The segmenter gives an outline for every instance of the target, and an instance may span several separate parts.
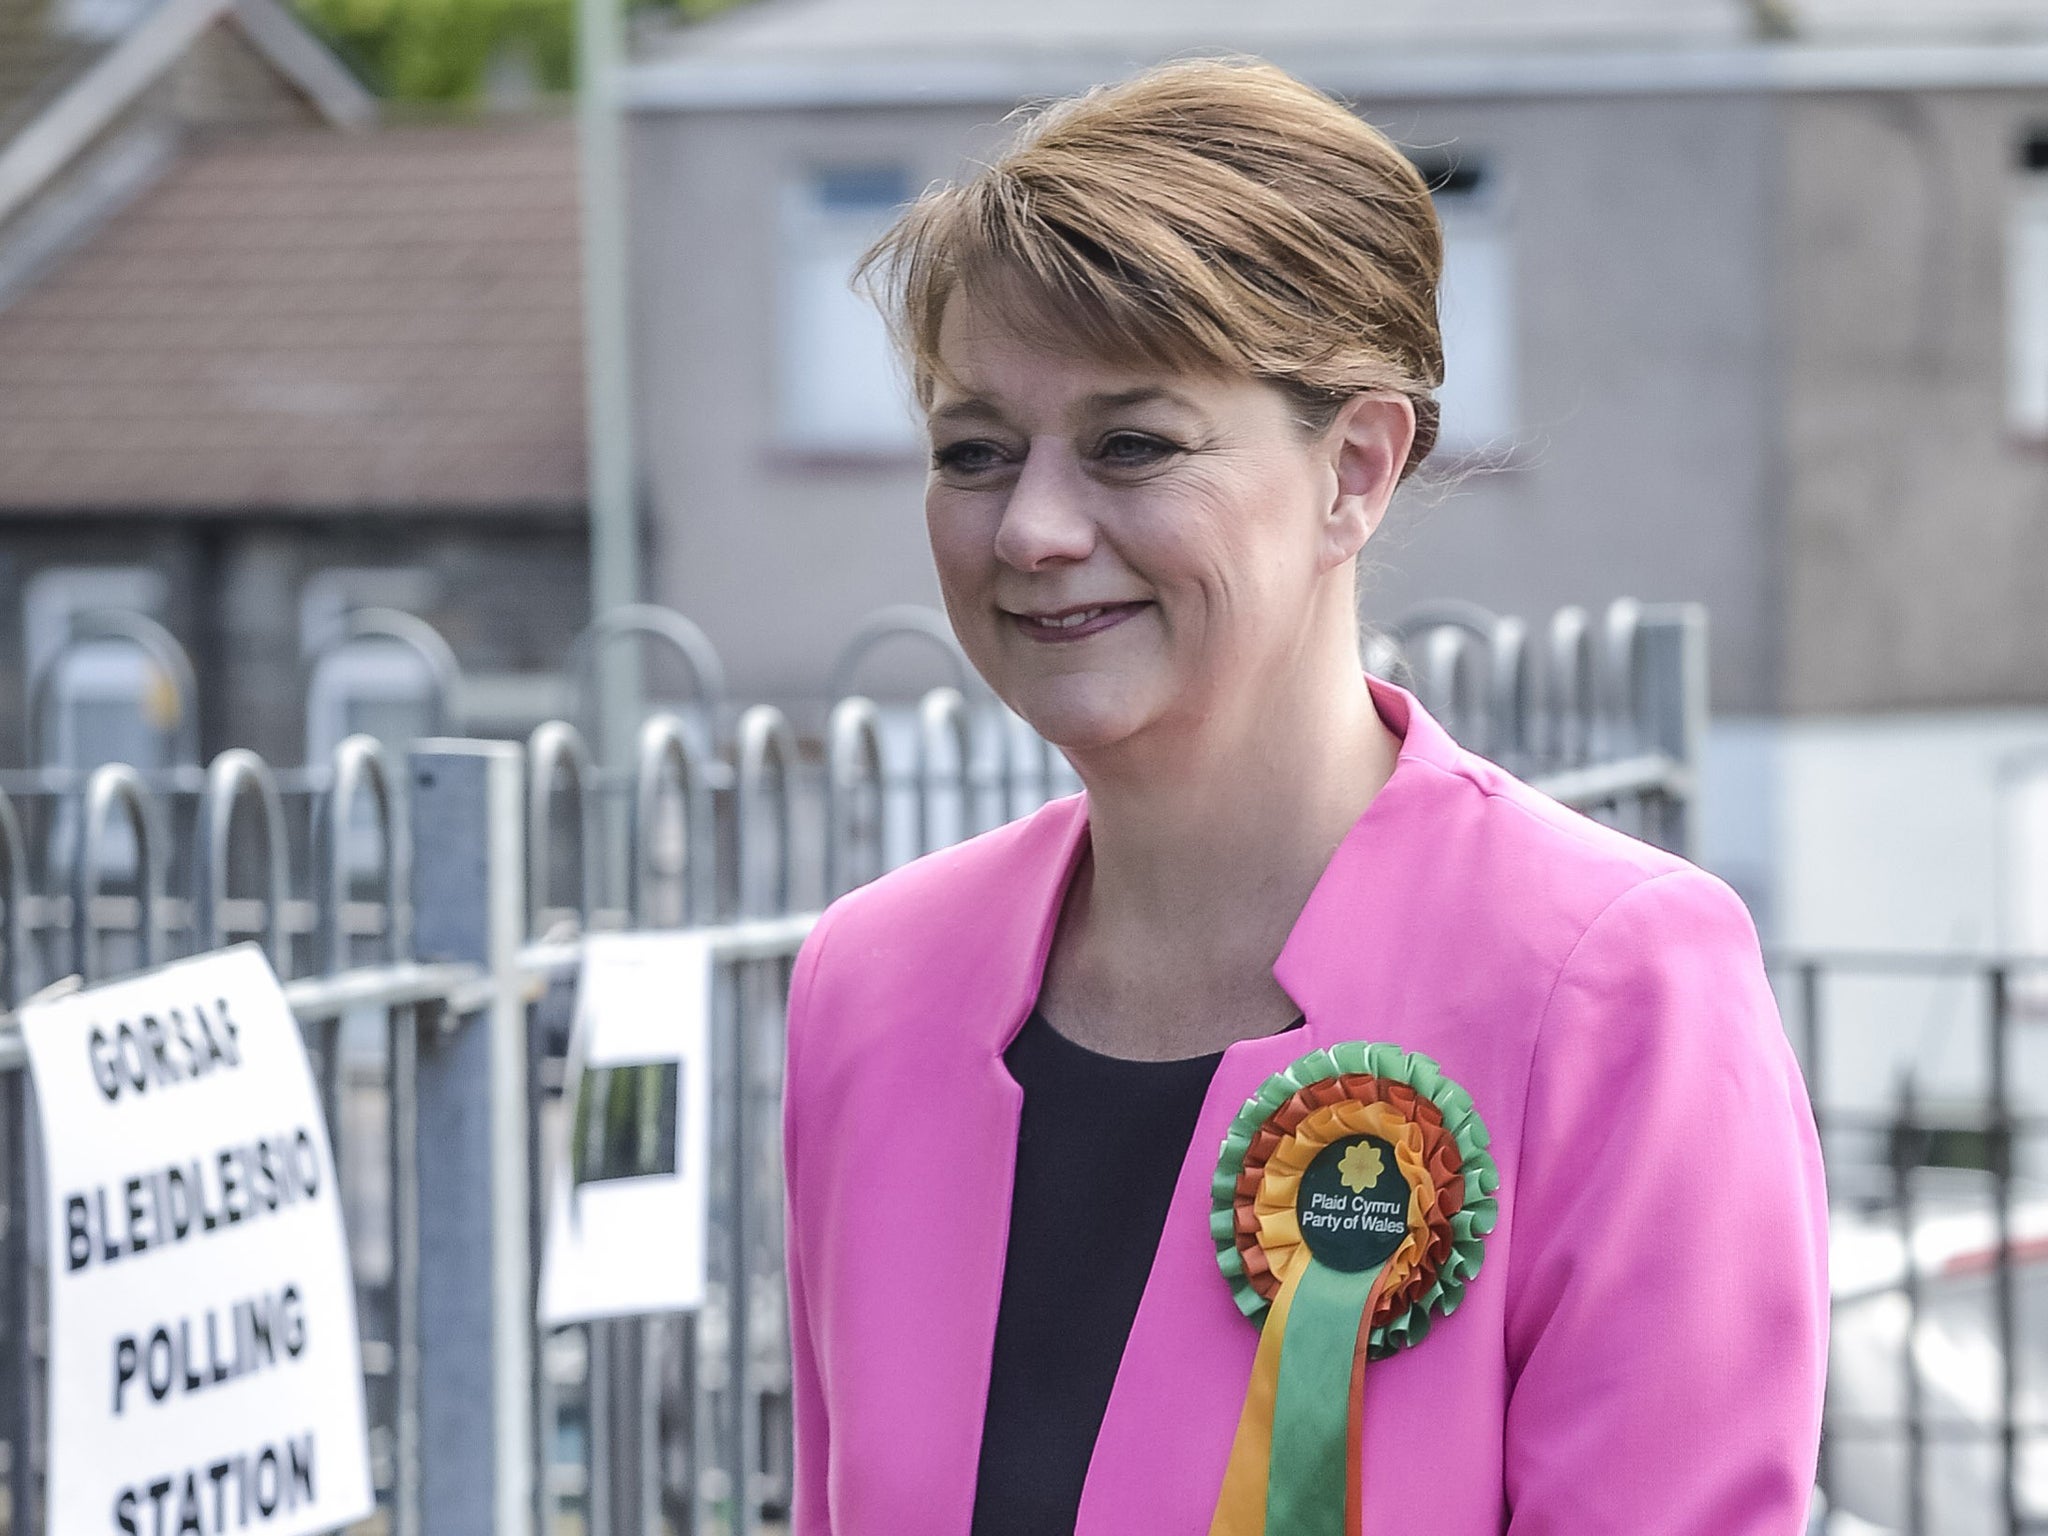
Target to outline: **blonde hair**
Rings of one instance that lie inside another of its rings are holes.
[[[1324,430],[1346,399],[1365,391],[1398,392],[1413,401],[1418,426],[1403,476],[1425,459],[1436,440],[1443,355],[1436,311],[1443,242],[1429,190],[1418,170],[1386,136],[1327,95],[1258,60],[1203,60],[1169,64],[1037,111],[1005,153],[969,179],[927,191],[863,257],[855,276],[887,314],[922,404],[942,372],[937,342],[947,300],[965,288],[1029,333],[1107,359],[1221,374],[1248,373],[1289,393],[1307,430]]]

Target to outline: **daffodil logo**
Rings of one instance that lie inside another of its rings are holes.
[[[1378,1147],[1366,1141],[1360,1141],[1345,1152],[1340,1163],[1339,1173],[1342,1184],[1354,1193],[1362,1193],[1378,1183],[1384,1173],[1384,1161]]]

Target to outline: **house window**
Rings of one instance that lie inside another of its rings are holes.
[[[2020,142],[2007,233],[2007,419],[2012,431],[2031,440],[2048,439],[2048,125],[2031,130]]]
[[[177,679],[168,677],[139,647],[125,640],[91,640],[68,646],[75,617],[95,610],[118,610],[160,619],[168,589],[161,573],[147,567],[72,567],[43,570],[28,583],[23,602],[24,650],[31,680],[44,678],[43,715],[36,723],[41,761],[81,769],[121,761],[146,772],[170,764],[177,732],[194,701],[178,699]]]
[[[777,437],[782,446],[806,452],[896,455],[917,450],[922,432],[883,322],[868,301],[848,284],[856,261],[912,195],[908,170],[899,165],[851,165],[816,169],[791,181],[783,190],[781,213],[782,262],[777,367]]]
[[[375,639],[343,640],[346,617],[355,610],[376,607],[411,612],[431,608],[439,593],[439,583],[429,570],[400,568],[327,569],[309,578],[301,592],[299,628],[303,662],[310,674],[306,710],[306,762],[324,765],[343,738],[358,733],[371,735],[397,751],[431,730],[435,712],[434,679],[425,663],[405,645]]]
[[[51,567],[28,582],[23,601],[24,654],[40,714],[33,724],[38,764],[86,770],[122,762],[147,775],[169,766],[177,759],[179,736],[196,701],[180,697],[179,683],[138,646],[126,640],[94,639],[71,643],[74,619],[89,612],[114,610],[161,619],[169,588],[163,574],[149,567]],[[64,796],[49,826],[46,858],[52,872],[68,872],[79,835],[80,799]],[[117,814],[108,822],[100,872],[115,883],[134,878],[137,852],[128,818]]]
[[[1445,380],[1438,393],[1441,408],[1440,451],[1451,457],[1499,456],[1511,448],[1517,430],[1512,253],[1500,191],[1486,163],[1467,158],[1416,161],[1432,189],[1444,236],[1444,266],[1439,297],[1439,314],[1445,358]]]

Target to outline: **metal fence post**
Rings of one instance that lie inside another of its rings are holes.
[[[9,1531],[25,1533],[32,1529],[35,1462],[32,1431],[37,1399],[33,1351],[30,1344],[31,1288],[28,1222],[30,1128],[27,1072],[0,1072],[0,1436],[8,1447]],[[6,906],[0,922],[0,1004],[13,1009],[31,992],[34,973],[28,946],[26,846],[12,801],[0,791],[0,857],[6,864],[0,899]]]
[[[1634,644],[1639,647],[1636,710],[1644,748],[1665,753],[1686,770],[1679,794],[1659,794],[1646,804],[1642,836],[1689,859],[1697,858],[1699,827],[1697,807],[1709,714],[1707,675],[1707,610],[1702,603],[1649,604],[1642,608]]]
[[[2017,1535],[2026,1523],[2021,1482],[2020,1430],[2022,1369],[2018,1357],[2023,1344],[2019,1298],[2014,1272],[2014,1148],[2016,1125],[2011,1092],[2011,1011],[2010,974],[2005,966],[1996,966],[1990,971],[1989,1120],[1996,1242],[1994,1293],[1999,1364],[1998,1450],[2001,1509],[2007,1530]]]
[[[825,799],[824,896],[828,902],[884,872],[887,851],[884,821],[887,796],[879,711],[872,701],[862,697],[841,698],[831,711],[827,728]],[[866,855],[856,860],[850,844],[864,844]]]
[[[1893,1144],[1890,1150],[1893,1207],[1903,1262],[1901,1291],[1905,1305],[1905,1329],[1900,1361],[1905,1451],[1905,1506],[1907,1536],[1929,1536],[1928,1431],[1923,1375],[1916,1349],[1924,1313],[1924,1289],[1919,1255],[1914,1243],[1917,1225],[1917,1202],[1912,1169],[1924,1160],[1924,1133],[1919,1121],[1917,1088],[1910,1074],[1901,1085]]]
[[[747,962],[732,969],[733,1154],[728,1321],[729,1377],[727,1448],[732,1456],[730,1534],[752,1536],[762,1528],[764,1493],[786,1479],[765,1463],[763,1443],[777,1393],[761,1382],[756,1316],[769,1313],[781,1291],[779,1138],[775,1132],[783,1053],[780,1023],[788,976],[763,974],[775,963]],[[739,832],[740,913],[743,918],[789,913],[793,906],[795,858],[793,835],[797,741],[788,721],[771,706],[756,706],[743,714],[737,729],[736,820]],[[970,824],[966,774],[970,745],[961,696],[943,688],[928,695],[922,715],[927,739],[949,724],[957,747],[963,835]],[[778,1490],[770,1497],[778,1506],[785,1502]],[[764,842],[773,849],[773,858],[762,856]]]
[[[918,779],[919,851],[927,853],[972,835],[977,828],[972,780],[973,736],[965,700],[958,690],[943,687],[930,690],[920,701],[918,717]],[[951,838],[939,827],[938,804],[949,788],[956,795],[957,819]]]
[[[34,1342],[35,1302],[30,1225],[31,1102],[26,1070],[0,1073],[0,1212],[0,1349],[0,1434],[7,1446],[8,1533],[39,1530],[37,1471],[41,1455],[37,1420],[42,1403],[42,1372]]]
[[[137,771],[126,764],[106,764],[94,770],[84,789],[72,870],[73,904],[72,965],[88,985],[104,979],[104,956],[92,903],[101,893],[109,818],[117,808],[127,815],[135,845],[138,918],[135,965],[145,969],[161,960],[161,914],[158,897],[165,851],[155,801]]]
[[[526,1536],[533,1524],[532,1316],[527,1151],[526,1012],[515,967],[525,925],[523,755],[512,743],[430,739],[410,749],[414,938],[420,960],[480,963],[494,981],[487,1006],[421,1039],[418,1061],[420,1411],[423,1443],[432,1449],[421,1467],[421,1527],[435,1536]]]
[[[0,1437],[7,1445],[8,1532],[28,1533],[38,1527],[35,1508],[36,1452],[34,1427],[39,1396],[35,1355],[31,1340],[32,1301],[28,1220],[30,1126],[27,1075],[24,1070],[0,1074],[0,1210],[0,1310]]]

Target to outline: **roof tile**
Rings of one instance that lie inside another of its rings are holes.
[[[355,507],[575,507],[584,499],[583,395],[575,157],[572,125],[560,119],[528,119],[459,126],[404,126],[358,135],[302,130],[206,140],[65,264],[0,316],[0,511],[98,507],[234,510]]]

